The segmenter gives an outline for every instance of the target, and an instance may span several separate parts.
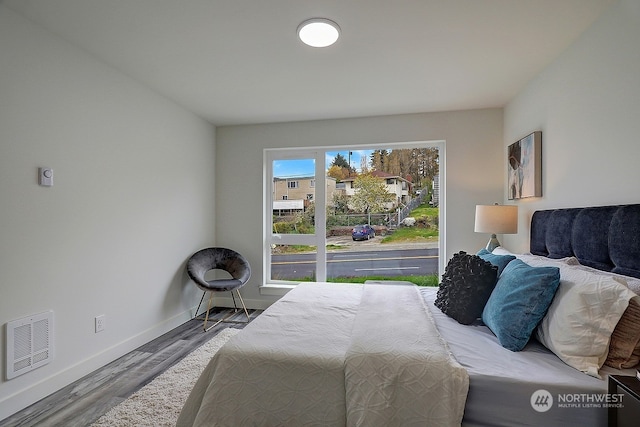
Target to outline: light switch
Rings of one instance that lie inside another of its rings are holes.
[[[39,185],[44,186],[53,186],[53,170],[50,168],[45,167],[41,167],[40,169],[39,167]]]

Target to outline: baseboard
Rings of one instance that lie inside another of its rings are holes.
[[[52,375],[0,399],[0,423],[5,419],[22,410],[90,373],[100,368],[171,330],[190,320],[195,312],[196,306],[146,330],[60,371]]]
[[[66,386],[100,368],[186,322],[195,317],[196,304],[192,308],[123,341],[69,367],[22,389],[0,400],[0,422]],[[250,299],[243,299],[248,309],[256,309],[263,310],[269,307],[274,301],[269,301]],[[216,307],[234,307],[233,300],[230,296],[214,296],[214,303]],[[207,295],[204,300],[200,312],[206,311]]]

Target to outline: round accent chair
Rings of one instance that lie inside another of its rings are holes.
[[[231,249],[219,247],[214,247],[201,250],[195,253],[188,259],[186,267],[189,277],[204,292],[196,311],[196,317],[206,293],[210,292],[208,305],[204,320],[204,330],[207,331],[222,322],[245,323],[249,322],[249,315],[239,290],[249,279],[251,275],[251,269],[249,263],[242,255]],[[234,311],[207,328],[209,313],[212,307],[213,297],[214,292],[225,292],[230,290],[234,305]],[[234,290],[241,303],[243,309],[247,317],[247,321],[233,321],[228,319],[239,311],[235,301]],[[224,270],[232,277],[222,279],[206,280],[204,275],[211,270]]]

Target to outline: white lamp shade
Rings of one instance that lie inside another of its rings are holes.
[[[513,234],[517,233],[518,225],[518,207],[511,205],[476,205],[475,220],[475,232],[497,234]]]

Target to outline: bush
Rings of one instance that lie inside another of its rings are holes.
[[[288,216],[284,217],[274,217],[273,230],[274,233],[285,234],[313,234],[315,229],[313,222],[310,221],[302,216]]]

